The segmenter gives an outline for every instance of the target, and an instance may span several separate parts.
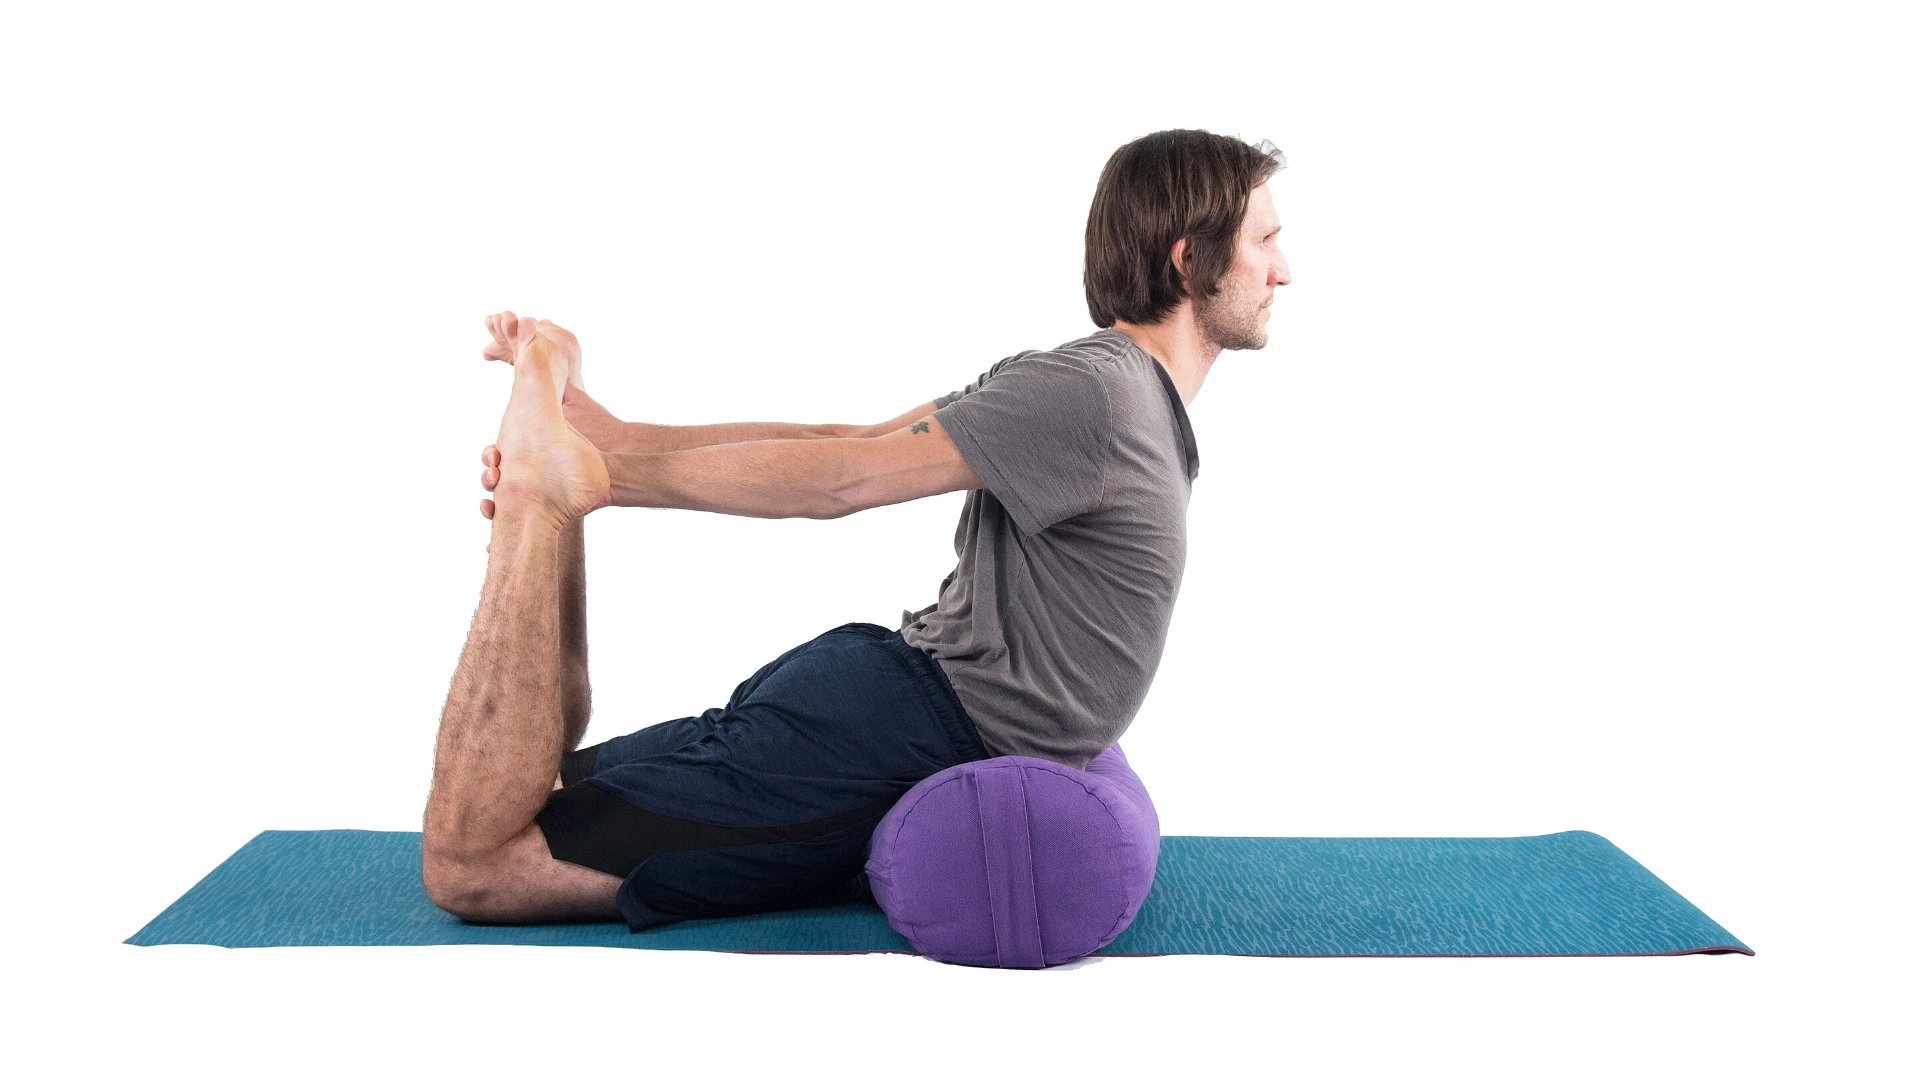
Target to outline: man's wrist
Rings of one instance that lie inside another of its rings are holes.
[[[676,508],[660,489],[659,481],[663,471],[662,454],[637,451],[609,450],[601,454],[609,479],[609,494],[613,506],[628,507]]]
[[[585,437],[604,453],[621,454],[635,454],[659,452],[659,426],[632,422],[614,421],[597,426],[594,432],[580,431]]]

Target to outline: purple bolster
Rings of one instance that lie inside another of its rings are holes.
[[[987,759],[944,770],[915,786],[885,817],[874,833],[867,868],[874,895],[894,927],[922,953],[944,961],[981,966],[1036,967],[1067,962],[1106,945],[1131,923],[1152,883],[1159,847],[1158,819],[1143,786],[1116,745],[1095,759],[1084,772],[1049,761],[1013,756]]]

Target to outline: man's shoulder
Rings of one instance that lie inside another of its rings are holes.
[[[1109,422],[1117,434],[1159,445],[1175,445],[1182,449],[1189,481],[1197,474],[1198,456],[1187,412],[1163,366],[1124,332],[1106,329],[1046,351],[1029,354],[1029,358],[1044,357],[1086,373],[1075,378],[1084,385],[1097,384],[1109,411]]]
[[[1011,365],[1027,362],[1065,366],[1108,377],[1139,366],[1137,361],[1145,356],[1131,338],[1118,331],[1102,330],[1043,350],[1026,350],[1008,357],[996,364],[992,370],[997,372]]]
[[[1132,357],[1140,351],[1132,338],[1121,332],[1109,329],[1104,329],[1057,346],[1046,354],[1091,364],[1098,363],[1112,364]]]

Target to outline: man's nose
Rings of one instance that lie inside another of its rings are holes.
[[[1291,283],[1290,269],[1284,255],[1276,251],[1275,262],[1269,270],[1269,287],[1283,286]]]

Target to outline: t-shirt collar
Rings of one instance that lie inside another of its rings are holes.
[[[1165,366],[1142,348],[1131,336],[1119,331],[1108,329],[1102,332],[1117,335],[1144,357],[1156,374],[1167,395],[1178,429],[1186,462],[1187,474],[1190,483],[1196,478],[1199,470],[1199,458],[1196,439],[1187,410]]]

